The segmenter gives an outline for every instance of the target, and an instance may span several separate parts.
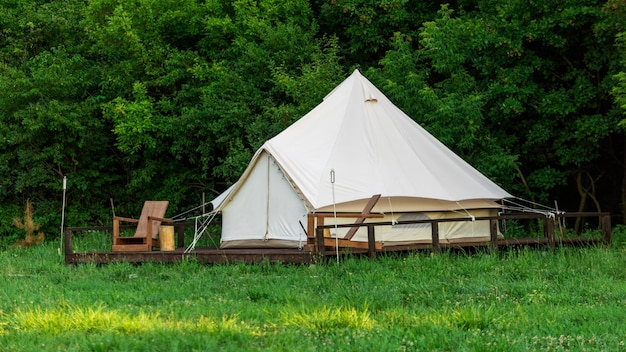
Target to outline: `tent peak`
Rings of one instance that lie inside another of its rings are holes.
[[[359,84],[361,88],[363,96],[363,101],[366,103],[377,103],[378,100],[370,82],[362,75],[359,69],[355,69],[352,74],[350,78],[353,78],[354,82],[353,84]]]
[[[323,98],[323,101],[327,100],[327,99],[342,88],[346,86],[355,87],[361,87],[361,91],[363,96],[363,102],[369,102],[374,103],[378,102],[378,98],[375,96],[375,92],[371,88],[371,84],[361,73],[359,69],[355,69],[351,75],[345,80],[337,86]]]

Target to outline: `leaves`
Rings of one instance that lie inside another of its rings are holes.
[[[109,197],[123,211],[154,197],[168,198],[173,212],[194,206],[201,192],[216,194],[238,179],[256,148],[317,105],[330,90],[357,67],[398,106],[473,165],[516,195],[546,200],[575,188],[575,176],[583,172],[606,183],[603,209],[620,209],[608,187],[621,182],[623,132],[615,132],[626,111],[626,76],[623,9],[618,1],[567,0],[554,2],[486,0],[446,4],[402,0],[258,1],[131,0],[53,1],[0,1],[0,152],[0,193],[10,218],[26,197],[37,201],[42,227],[57,228],[59,187],[62,176],[68,176],[71,204],[67,219],[75,225],[109,222]]]
[[[135,154],[144,148],[148,149],[155,148],[157,143],[153,135],[156,132],[158,123],[155,109],[151,100],[147,95],[146,87],[141,83],[136,83],[133,87],[133,101],[128,101],[119,97],[104,106],[104,116],[113,120],[114,124],[113,131],[117,137],[118,142],[117,145],[121,152],[128,154]]]

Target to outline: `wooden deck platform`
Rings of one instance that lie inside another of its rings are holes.
[[[74,252],[72,246],[72,237],[74,233],[84,231],[110,231],[111,227],[94,227],[66,228],[64,235],[64,245],[63,252],[66,264],[93,263],[101,264],[113,262],[126,262],[137,263],[152,262],[175,263],[190,258],[202,263],[212,264],[277,262],[284,263],[309,264],[321,261],[336,254],[335,248],[325,245],[324,229],[331,226],[318,226],[315,231],[315,235],[303,249],[272,249],[266,248],[244,249],[222,249],[210,247],[197,247],[189,253],[185,253],[184,224],[178,224],[177,229],[178,238],[175,250],[168,251],[124,252]],[[467,221],[467,219],[420,220],[410,223],[430,223],[432,227],[432,243],[395,246],[385,246],[375,241],[375,226],[388,225],[387,223],[369,223],[360,225],[368,228],[369,242],[356,248],[340,248],[342,254],[347,252],[356,255],[366,255],[374,259],[378,253],[405,252],[427,250],[436,252],[449,248],[457,249],[486,247],[495,250],[514,247],[529,246],[544,246],[550,248],[561,246],[582,246],[611,244],[610,214],[604,213],[570,213],[561,217],[597,217],[601,236],[596,238],[582,237],[570,237],[564,238],[556,236],[554,230],[555,218],[542,218],[544,229],[544,237],[522,238],[502,238],[497,235],[497,221],[508,219],[538,219],[537,214],[526,214],[479,218],[474,219],[491,221],[491,240],[483,242],[440,243],[438,236],[438,224],[442,222],[455,221]]]
[[[65,264],[93,263],[102,264],[112,262],[129,262],[134,263],[157,262],[169,263],[180,262],[186,259],[193,258],[199,262],[213,264],[224,264],[241,262],[250,263],[260,263],[266,261],[271,262],[306,264],[305,263],[313,263],[314,252],[294,249],[230,249],[224,250],[216,248],[200,247],[189,253],[184,253],[184,249],[180,248],[173,251],[128,252],[98,252],[76,253],[65,253]]]
[[[65,252],[65,264],[91,263],[102,264],[113,262],[120,262],[141,263],[150,262],[173,263],[192,258],[202,263],[213,264],[225,264],[242,262],[247,263],[259,263],[263,262],[278,263],[310,264],[318,261],[322,258],[318,252],[308,249],[223,249],[207,247],[200,247],[189,253],[184,253],[183,247],[172,251],[128,252],[85,252],[81,253]],[[543,238],[511,238],[498,240],[497,246],[499,250],[517,246],[548,246],[549,242]],[[602,245],[604,240],[597,238],[571,238],[556,240],[556,246],[579,246]],[[376,253],[406,252],[426,250],[433,250],[432,244],[417,244],[400,246],[384,247]],[[448,248],[457,249],[468,248],[491,247],[491,242],[474,242],[472,243],[460,243],[440,245],[440,250]],[[356,255],[369,255],[367,249],[353,248],[348,251]],[[325,251],[325,257],[333,257],[336,249],[327,247]],[[346,253],[342,248],[341,253]]]

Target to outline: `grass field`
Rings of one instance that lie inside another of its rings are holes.
[[[617,229],[612,247],[519,250],[472,254],[452,253],[431,254],[427,252],[383,257],[373,260],[346,257],[339,263],[300,265],[257,264],[205,265],[190,261],[177,264],[123,264],[67,266],[61,263],[57,251],[58,243],[49,243],[28,249],[12,249],[0,252],[0,350],[5,351],[325,351],[545,351],[561,350],[582,351],[613,351],[626,349],[626,246],[622,229]]]

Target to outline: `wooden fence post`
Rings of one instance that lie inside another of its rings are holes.
[[[438,222],[434,221],[431,222],[432,239],[432,243],[433,249],[436,253],[440,252],[439,233]]]
[[[497,219],[491,219],[489,220],[490,224],[490,239],[492,250],[497,251],[498,249],[498,226]]]
[[[316,234],[317,252],[320,257],[324,258],[326,254],[325,252],[324,237],[324,228],[318,227],[317,227],[315,231]]]
[[[64,244],[64,248],[63,253],[65,258],[64,259],[66,264],[69,264],[68,259],[68,255],[70,255],[73,253],[71,237],[72,237],[72,229],[68,227],[68,228],[65,229],[64,239],[63,237]]]
[[[368,252],[369,258],[374,259],[376,258],[376,253],[375,232],[374,227],[373,225],[369,225],[367,226],[368,234]]]

